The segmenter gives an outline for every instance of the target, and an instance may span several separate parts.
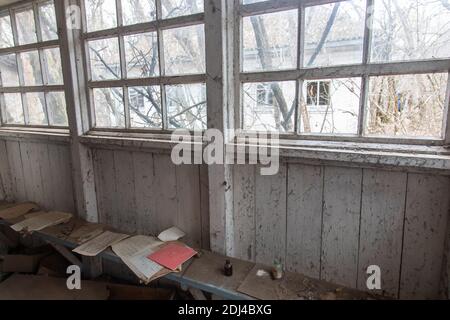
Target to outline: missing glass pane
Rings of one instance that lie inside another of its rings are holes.
[[[362,63],[362,58],[365,22],[365,10],[366,5],[364,0],[351,0],[309,7],[305,8],[305,20],[304,67],[318,67]]]
[[[165,69],[166,75],[175,75],[194,74],[205,73],[205,48],[204,25],[204,24],[165,30],[163,31],[164,45]]]
[[[302,102],[300,110],[301,133],[328,134],[358,134],[358,128],[359,111],[361,88],[361,78],[344,78],[342,79],[330,79],[309,81],[305,81],[303,88],[303,97],[302,101],[306,101],[306,104]]]
[[[184,84],[182,85],[176,85],[166,86],[166,101],[169,125],[169,128],[174,129],[183,128],[193,130],[201,130],[206,129],[207,125],[206,94],[206,84]]]
[[[113,28],[117,26],[116,5],[116,0],[84,0],[86,16],[87,30],[89,32],[107,29]]]
[[[390,5],[385,5],[384,1],[375,1],[373,24],[373,31],[371,49],[371,61],[378,62],[383,62],[450,57],[450,8],[449,1],[421,0],[419,1],[391,1]]]
[[[56,21],[55,10],[54,5],[52,0],[51,2],[44,3],[39,6],[39,17],[42,39],[44,41],[54,40],[58,38],[58,31]]]
[[[17,62],[15,54],[4,55],[0,56],[0,73],[1,85],[4,87],[10,87],[19,86],[19,80],[17,68]]]
[[[130,87],[128,91],[129,95],[130,119],[132,128],[162,128],[162,122],[161,95],[159,86],[150,86],[146,87]]]
[[[176,17],[179,16],[189,15],[202,12],[204,11],[204,3],[203,5],[204,0],[161,0],[162,12],[162,17],[163,19]]]
[[[46,98],[47,106],[49,122],[50,126],[59,126],[68,127],[68,121],[66,109],[66,104],[65,95],[62,91],[60,92],[48,92]]]
[[[445,107],[446,87],[448,77],[448,73],[438,73],[434,74],[408,75],[370,77],[366,130],[366,134],[378,136],[409,137],[424,137],[441,138],[444,112]]]
[[[122,17],[124,25],[129,25],[148,22],[152,21],[156,19],[156,11],[155,0],[122,0]]]
[[[3,119],[6,124],[24,124],[24,117],[22,105],[22,99],[20,93],[6,93],[2,95],[4,96],[0,96],[0,100],[2,98],[4,106],[4,112]]]
[[[123,92],[122,88],[97,88],[93,90],[93,95],[95,115],[95,126],[99,128],[124,128],[125,126],[124,106],[123,101]]]
[[[244,124],[244,129],[255,131],[267,131],[290,132],[294,132],[294,122],[296,105],[295,100],[296,88],[296,81],[285,81],[283,82],[247,83],[242,86],[243,90]]]
[[[127,78],[139,78],[159,76],[159,65],[158,52],[157,35],[155,31],[147,33],[132,35],[124,37],[126,61],[127,67]]]
[[[282,12],[246,17],[243,18],[243,40],[242,44],[243,66],[243,70],[247,72],[254,71],[264,71],[288,69],[295,69],[297,66],[297,54],[298,10],[291,10]]]
[[[107,38],[103,39],[90,41],[88,43],[90,62],[91,76],[93,81],[117,79],[121,79],[121,70],[119,49],[118,38]]]
[[[18,41],[20,45],[28,44],[37,42],[36,28],[35,26],[34,13],[32,9],[28,9],[30,10],[19,11],[15,13],[17,29]]]

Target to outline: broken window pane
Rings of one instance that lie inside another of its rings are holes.
[[[87,31],[89,32],[113,28],[117,26],[116,5],[116,0],[85,0],[85,7],[87,27]]]
[[[203,4],[204,0],[161,0],[162,12],[162,17],[163,19],[176,17],[179,16],[189,15],[202,12],[204,11]]]
[[[44,49],[43,52],[45,61],[47,76],[48,84],[52,85],[56,85],[63,84],[63,79],[61,61],[60,52],[59,48],[52,48],[50,49]]]
[[[125,126],[124,106],[123,101],[123,92],[122,88],[99,88],[93,89],[94,106],[95,114],[95,119],[96,127],[103,128],[124,128]]]
[[[166,101],[169,125],[169,128],[174,129],[183,128],[193,130],[201,130],[206,129],[207,125],[206,91],[206,86],[203,82],[202,84],[187,84],[166,86]]]
[[[305,81],[303,87],[303,97],[302,101],[307,101],[301,103],[300,116],[301,132],[305,133],[324,134],[357,134],[358,130],[359,109],[361,89],[361,78],[344,78],[340,79],[330,79],[310,81]]]
[[[34,13],[32,9],[16,12],[15,17],[16,17],[16,21],[18,37],[18,41],[20,45],[28,44],[37,42],[36,28],[35,27]]]
[[[441,138],[444,111],[445,107],[446,88],[448,73],[389,76],[370,77],[366,131],[367,135],[405,137],[426,137]]]
[[[156,11],[155,0],[122,0],[122,17],[124,25],[129,25],[148,22],[152,21],[156,19]]]
[[[366,5],[364,0],[352,0],[309,7],[305,8],[305,21],[304,60],[303,65],[306,67],[318,67],[362,63],[362,58],[365,23],[365,9]]]
[[[8,15],[3,15],[5,16],[0,16],[0,48],[12,47],[14,44],[12,31],[11,27],[11,23],[10,16]]]
[[[116,38],[107,38],[105,39],[89,41],[88,44],[90,61],[91,75],[92,80],[95,81],[102,80],[119,79],[121,78],[120,59],[118,39]]]
[[[25,106],[28,112],[28,124],[33,125],[46,125],[48,124],[45,112],[45,100],[44,93],[40,92],[35,92],[31,93],[25,93]]]
[[[163,31],[164,45],[165,69],[166,75],[200,74],[205,72],[205,48],[204,24],[165,30]]]
[[[19,93],[3,93],[4,111],[5,113],[3,119],[7,124],[24,124],[24,119],[21,94]]]
[[[297,66],[297,54],[298,14],[298,10],[292,10],[288,11],[280,12],[247,17],[243,17],[243,39],[242,43],[243,69],[245,72],[256,71],[264,71],[288,69],[295,69]]]
[[[156,31],[147,33],[132,35],[124,37],[126,61],[127,65],[127,78],[137,78],[152,77],[160,75],[159,74],[158,47]]]
[[[19,80],[17,68],[17,62],[15,54],[4,55],[0,56],[0,69],[1,85],[4,87],[19,86]]]
[[[62,91],[60,92],[48,92],[46,100],[49,120],[49,124],[53,126],[63,126],[68,127],[68,121],[66,109],[66,104],[65,95]]]
[[[43,4],[39,6],[39,18],[42,37],[43,41],[53,40],[58,38],[58,33],[56,21],[55,10],[53,2],[52,1]]]
[[[407,1],[392,0],[388,6],[384,1],[375,1],[373,24],[373,30],[371,50],[371,61],[378,62],[383,62],[422,59],[450,57],[450,3],[447,1],[423,0],[417,1]]]
[[[20,53],[21,63],[22,61],[22,68],[25,86],[31,86],[42,85],[42,77],[40,65],[40,61],[38,51],[31,51],[25,52]]]
[[[243,117],[245,130],[265,131],[294,132],[294,123],[296,104],[295,100],[296,90],[296,81],[285,81],[283,82],[251,83],[245,83],[243,86],[243,99],[244,113]]]
[[[150,86],[146,87],[129,87],[129,102],[130,112],[131,128],[162,128],[161,105],[161,101],[160,86]]]

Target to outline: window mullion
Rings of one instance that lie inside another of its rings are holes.
[[[373,16],[374,0],[367,0],[366,6],[365,27],[364,33],[363,52],[363,65],[367,65],[369,63],[370,55],[370,45],[372,34],[372,25],[373,21],[372,16]],[[364,135],[364,128],[367,117],[366,113],[367,109],[366,107],[368,99],[368,95],[369,77],[366,75],[362,77],[361,83],[360,98],[359,112],[358,125],[358,129],[357,133],[360,137]]]
[[[297,47],[297,69],[299,70],[303,67],[304,53],[304,39],[305,21],[304,16],[305,18],[305,12],[304,5],[300,4],[298,10],[298,35],[297,42],[298,40]],[[301,128],[301,124],[302,120],[301,115],[302,91],[304,80],[301,78],[297,80],[296,87],[296,103],[294,131],[296,134],[300,134]]]
[[[444,140],[445,145],[450,145],[450,71],[448,74],[446,96],[444,108],[443,126]]]
[[[160,77],[165,77],[165,60],[163,47],[164,43],[162,35],[162,30],[158,26],[156,30],[157,36],[158,54],[160,73]],[[166,88],[164,82],[160,86],[160,93],[162,128],[163,130],[167,130],[169,127],[167,112],[166,93]],[[162,5],[161,0],[156,0],[156,22],[160,21],[162,17]]]

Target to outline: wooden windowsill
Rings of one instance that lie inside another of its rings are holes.
[[[71,138],[70,137],[70,133],[68,129],[41,128],[21,127],[0,127],[0,139],[11,140],[23,140],[41,142],[69,143]]]

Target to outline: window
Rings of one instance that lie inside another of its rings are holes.
[[[85,46],[88,58],[88,87],[92,110],[91,124],[94,129],[123,130],[143,129],[152,130],[172,130],[180,128],[194,130],[206,128],[206,96],[205,37],[203,11],[203,0],[84,0],[84,7],[86,24],[84,34]]]
[[[20,6],[14,7],[5,11],[0,11],[0,101],[2,126],[62,127],[68,126],[61,59],[58,36],[58,30],[56,22],[55,9],[53,1],[32,1]]]
[[[239,9],[241,23],[237,25],[241,35],[238,71],[240,75],[241,101],[237,115],[236,126],[248,131],[270,130],[293,136],[312,136],[325,139],[342,136],[347,139],[362,140],[368,139],[389,141],[399,139],[422,143],[443,143],[449,101],[450,29],[450,7],[442,1],[427,0],[415,1],[392,0],[387,6],[384,0],[347,0],[335,1],[323,0],[285,1],[242,0]]]

